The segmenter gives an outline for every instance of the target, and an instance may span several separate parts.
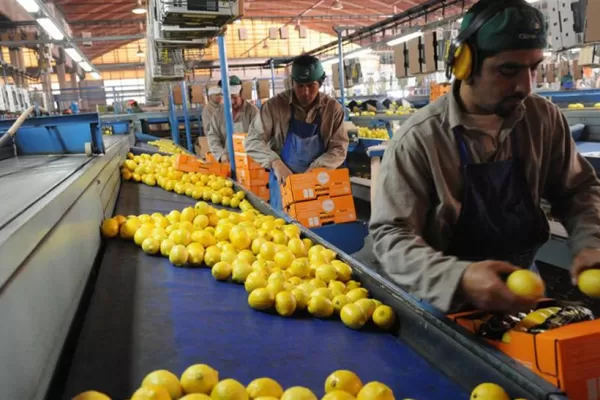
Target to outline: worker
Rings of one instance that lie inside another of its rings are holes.
[[[208,88],[208,103],[203,107],[202,116],[202,125],[204,134],[206,135],[212,117],[214,113],[220,104],[222,104],[222,92],[220,86],[212,86]]]
[[[234,75],[229,78],[229,87],[231,102],[233,125],[233,133],[247,133],[251,122],[258,113],[258,108],[253,104],[245,100],[242,96],[242,82],[239,77]],[[214,157],[220,162],[229,163],[231,155],[228,154],[226,143],[227,139],[225,120],[225,109],[223,104],[220,104],[215,111],[211,119],[207,132],[207,136],[210,150]],[[221,80],[218,85],[221,86]]]
[[[571,249],[574,257],[570,271],[574,285],[583,269],[597,268],[600,263],[600,183],[591,165],[578,153],[566,119],[555,105],[530,92],[548,40],[543,14],[524,0],[480,0],[465,14],[459,34],[454,43],[461,53],[449,50],[448,75],[455,74],[452,91],[414,114],[394,136],[384,154],[377,182],[370,226],[376,256],[380,263],[381,273],[407,291],[443,311],[455,311],[471,307],[489,311],[508,312],[533,309],[535,301],[512,294],[502,279],[518,268],[528,268],[533,264],[536,252],[549,238],[548,222],[539,204],[542,197],[550,202],[553,215],[562,220],[569,234]]]
[[[142,113],[143,111],[136,100],[130,100],[128,103],[128,113]]]
[[[293,88],[277,95],[270,99],[261,107],[260,114],[252,123],[245,144],[247,154],[264,167],[271,169],[269,185],[271,206],[277,210],[282,210],[279,186],[291,174],[302,173],[318,168],[336,169],[345,161],[349,140],[344,125],[344,111],[341,104],[336,99],[318,91],[326,78],[322,63],[315,57],[308,55],[301,55],[293,60],[291,74]]]

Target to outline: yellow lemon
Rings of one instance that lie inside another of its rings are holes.
[[[190,393],[209,394],[212,390],[219,380],[219,372],[206,364],[196,364],[187,368],[183,373],[180,380],[182,386],[185,393],[190,394]]]
[[[353,400],[356,398],[355,397],[348,393],[340,390],[336,390],[328,393],[324,396],[323,396],[321,400]],[[404,399],[407,400],[409,399]]]
[[[160,249],[160,243],[158,240],[153,237],[148,237],[143,240],[141,247],[143,251],[147,254],[154,255],[158,253]]]
[[[329,249],[325,249],[320,252],[323,257],[328,263],[335,259],[337,255],[335,252]]]
[[[253,272],[248,275],[244,284],[245,288],[248,293],[251,293],[256,290],[254,289],[265,288],[265,290],[268,283],[266,277],[259,273]]]
[[[134,235],[134,241],[136,245],[141,246],[144,240],[151,235],[153,229],[145,226],[140,226],[142,227],[138,228]]]
[[[116,237],[119,233],[119,229],[120,227],[119,223],[116,219],[112,218],[104,220],[101,226],[101,231],[103,236],[108,238],[112,238]]]
[[[278,314],[285,317],[292,316],[296,309],[296,300],[292,293],[284,290],[278,293],[275,297],[275,308]]]
[[[376,308],[376,306],[375,302],[371,299],[364,298],[356,301],[355,304],[357,304],[363,311],[367,317],[367,320],[371,318]]]
[[[243,250],[238,253],[237,260],[244,261],[250,264],[252,264],[256,259],[256,258],[252,251],[251,251],[247,249]]]
[[[310,283],[316,288],[327,288],[327,284],[322,280],[319,278],[314,278],[310,280]]]
[[[379,327],[386,330],[392,327],[395,321],[395,314],[394,310],[390,307],[386,305],[379,305],[375,310],[372,316],[373,322]]]
[[[333,260],[331,263],[336,270],[337,274],[337,279],[343,282],[346,282],[350,280],[352,276],[352,269],[349,265],[338,260]]]
[[[352,329],[361,329],[368,320],[362,308],[356,304],[350,303],[345,305],[341,308],[340,315],[342,322],[348,327]]]
[[[265,310],[271,308],[273,305],[274,301],[269,291],[265,288],[257,288],[250,293],[248,299],[248,303],[251,308],[258,310]]]
[[[334,310],[333,305],[330,299],[326,297],[322,296],[312,296],[308,303],[308,312],[318,318],[328,318],[333,314]]]
[[[175,244],[180,245],[187,246],[191,241],[191,234],[189,230],[185,229],[175,229],[169,236],[169,237]]]
[[[470,398],[472,400],[510,400],[510,398],[503,388],[496,384],[492,383],[482,383],[476,387],[472,392]]]
[[[275,397],[269,396],[261,396],[254,399],[255,400],[278,400],[280,399]]]
[[[284,251],[279,251],[274,255],[273,260],[274,261],[276,266],[282,269],[288,269],[292,263],[294,261],[295,257],[291,251],[287,250],[287,247]]]
[[[579,290],[588,296],[593,297],[600,297],[600,269],[589,269],[584,271],[579,275],[578,282],[578,286]]]
[[[171,249],[169,253],[169,260],[173,265],[178,267],[182,266],[186,264],[188,260],[188,252],[186,247],[182,245],[174,245]]]
[[[298,310],[302,310],[306,309],[308,301],[309,301],[309,296],[304,290],[297,288],[295,288],[290,291],[296,300],[296,309]]]
[[[206,230],[202,231],[195,231],[192,233],[191,240],[200,244],[205,248],[207,248],[211,246],[215,246],[217,242],[213,235],[209,232],[209,231]]]
[[[231,275],[232,271],[232,267],[230,263],[224,261],[220,261],[213,266],[211,272],[213,276],[216,280],[223,281],[228,280]]]
[[[95,391],[88,391],[81,393],[71,399],[73,400],[111,400],[110,397],[102,393]]]
[[[545,290],[543,280],[535,273],[529,270],[521,269],[510,274],[506,282],[508,289],[516,295],[533,299],[541,298]]]
[[[200,266],[204,261],[204,256],[205,250],[202,245],[198,243],[192,242],[187,246],[188,256],[188,263],[193,266]]]
[[[361,288],[358,288],[350,290],[346,293],[347,299],[348,297],[349,302],[354,303],[359,300],[368,297],[368,293],[367,289]]]
[[[301,258],[297,258],[293,260],[289,267],[289,270],[292,275],[300,278],[304,278],[310,276],[310,264],[308,258],[303,257]]]
[[[180,222],[181,213],[177,210],[174,210],[170,212],[166,217],[172,225],[173,224],[179,222]]]
[[[349,291],[361,287],[361,283],[353,280],[349,280],[351,281],[346,282],[346,289]]]
[[[306,250],[308,251],[308,250],[313,247],[313,243],[311,239],[305,238],[301,240],[304,242]]]
[[[246,280],[249,274],[253,271],[252,267],[248,262],[244,260],[240,260],[238,255],[238,258],[232,264],[232,281],[239,283],[244,283]]]
[[[209,219],[206,215],[202,214],[199,214],[194,218],[193,223],[194,227],[203,229],[209,225]]]
[[[334,308],[335,312],[339,314],[340,313],[342,308],[347,304],[348,304],[348,300],[346,296],[344,294],[340,294],[333,297],[332,301]]]
[[[308,389],[308,388],[298,386],[292,387],[286,390],[282,395],[281,400],[317,400],[317,399],[313,392]]]
[[[113,217],[119,224],[119,227],[127,221],[127,218],[125,216],[121,215],[117,215]]]
[[[279,399],[283,394],[283,389],[280,384],[276,381],[270,378],[258,378],[249,383],[246,389],[248,394],[251,399],[255,399],[261,397],[273,397]]]
[[[288,239],[286,235],[282,231],[276,230],[272,230],[271,233],[273,243],[283,245],[287,245]]]
[[[167,390],[169,394],[172,399],[179,399],[182,395],[182,389],[178,377],[169,371],[167,370],[157,370],[147,374],[143,381],[141,385],[142,387],[155,385],[162,387]]]
[[[311,293],[310,297],[318,296],[322,296],[327,298],[330,299],[333,297],[330,289],[326,287],[321,287],[316,289]]]
[[[330,374],[327,378],[325,382],[325,393],[330,393],[336,391],[343,391],[353,396],[357,396],[363,386],[362,382],[358,375],[351,371],[347,370],[337,370]]]
[[[241,250],[248,249],[251,247],[252,241],[250,237],[246,231],[244,230],[238,232],[234,232],[230,233],[229,238],[231,243],[236,249]]]
[[[120,228],[120,234],[121,238],[126,239],[133,239],[135,233],[142,223],[136,218],[131,218],[126,221]]]
[[[226,379],[217,383],[213,389],[211,393],[211,398],[214,400],[248,400],[249,397],[245,387],[237,381],[232,379]]]
[[[334,296],[341,294],[345,294],[346,290],[345,284],[339,281],[331,281],[328,286]]]
[[[316,290],[315,286],[308,282],[305,282],[299,285],[298,284],[298,288],[302,290],[309,296],[311,295],[314,290]]]
[[[263,259],[273,261],[275,256],[276,252],[275,244],[271,242],[265,242],[261,245],[260,249],[260,253],[259,253],[262,257]]]
[[[320,254],[325,248],[321,245],[315,245],[309,248],[308,254],[309,258],[313,256],[314,255],[320,255]]]
[[[356,397],[359,400],[394,400],[394,395],[391,389],[386,385],[380,382],[373,381],[364,385]]]
[[[181,213],[180,217],[180,221],[187,221],[192,222],[196,216],[196,212],[194,208],[192,207],[186,207]]]
[[[168,390],[161,386],[149,384],[138,389],[133,395],[130,400],[172,400]]]
[[[220,249],[216,246],[210,246],[205,250],[204,260],[205,264],[210,268],[213,267],[216,263],[220,261],[221,257],[221,253]]]
[[[192,393],[194,394],[190,394],[186,395],[179,400],[209,400],[212,398],[211,397],[205,394],[201,393]]]
[[[269,280],[266,287],[270,294],[273,299],[277,294],[285,289],[285,279],[281,278],[283,279],[279,279]]]
[[[337,279],[337,274],[336,270],[332,265],[328,264],[325,264],[318,266],[315,271],[315,276],[320,279],[326,283],[328,283]]]
[[[162,255],[166,257],[169,257],[170,253],[172,249],[175,244],[171,239],[165,239],[161,242],[160,247],[161,256]]]

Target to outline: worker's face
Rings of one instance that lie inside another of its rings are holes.
[[[308,106],[314,102],[319,92],[320,87],[319,82],[299,83],[294,81],[293,85],[293,89],[296,96],[301,106]]]
[[[538,65],[544,60],[543,50],[521,50],[507,51],[485,59],[480,72],[466,83],[471,87],[474,101],[483,112],[492,113],[505,117],[511,114],[530,94],[535,83]]]
[[[211,95],[210,96],[210,100],[215,103],[220,104],[222,103],[223,99],[223,98],[222,94],[213,94]]]
[[[243,104],[243,99],[241,95],[242,94],[232,94],[231,97],[232,110],[240,110]]]

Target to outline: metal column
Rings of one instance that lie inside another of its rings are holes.
[[[175,106],[174,102],[173,89],[172,85],[169,89],[169,120],[171,131],[173,141],[176,145],[180,145],[179,129]]]
[[[345,102],[345,89],[344,63],[343,47],[342,38],[342,31],[337,29],[338,41],[338,54],[339,62],[338,66],[339,70],[340,92],[340,98],[343,109],[344,109],[345,119],[349,119],[346,111]]]
[[[193,153],[194,151],[191,135],[191,131],[188,106],[188,90],[187,85],[185,80],[181,82],[182,100],[182,106],[183,110],[184,122],[186,137],[187,150]]]
[[[231,169],[232,179],[235,179],[235,164],[232,135],[233,137],[233,122],[228,73],[228,66],[226,45],[224,36],[218,36],[218,44],[221,75],[222,89],[223,95],[225,116],[226,132],[226,146],[229,157]]]
[[[275,75],[274,60],[272,59],[270,60],[271,74],[272,93],[272,96],[275,96]]]

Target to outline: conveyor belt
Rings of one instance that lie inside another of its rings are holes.
[[[299,385],[310,387],[319,397],[323,394],[323,383],[328,374],[337,369],[349,369],[358,373],[364,381],[378,380],[390,385],[398,399],[407,397],[438,400],[465,399],[467,394],[392,334],[376,331],[356,332],[347,328],[338,320],[322,320],[306,317],[288,319],[251,310],[247,304],[247,294],[241,286],[216,282],[208,269],[181,269],[171,266],[165,258],[147,256],[131,242],[112,240],[106,246],[95,289],[74,354],[63,397],[67,399],[82,391],[93,389],[105,392],[116,400],[127,398],[136,388],[147,373],[156,369],[168,369],[178,374],[193,363],[207,363],[219,370],[222,378],[232,377],[246,384],[256,377],[267,376],[277,379],[284,387]],[[117,213],[125,215],[168,211],[194,204],[192,199],[142,185],[124,183],[117,204]]]

